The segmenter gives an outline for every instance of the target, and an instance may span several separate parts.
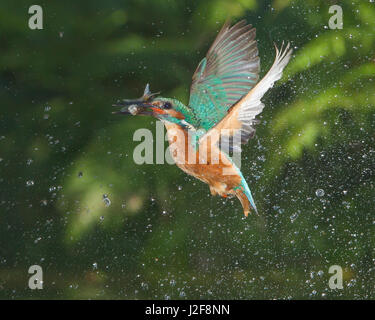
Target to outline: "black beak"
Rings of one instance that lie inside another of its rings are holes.
[[[154,96],[158,95],[160,93],[151,93],[149,88],[149,84],[147,84],[142,97],[138,99],[125,99],[114,104],[111,106],[117,107],[121,107],[120,111],[111,112],[114,114],[122,114],[129,115],[127,114],[136,115],[153,115],[152,110],[150,110],[152,100],[153,100]]]

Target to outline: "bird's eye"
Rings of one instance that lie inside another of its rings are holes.
[[[163,108],[166,109],[171,109],[172,107],[171,103],[170,102],[166,102],[165,104],[164,102]]]

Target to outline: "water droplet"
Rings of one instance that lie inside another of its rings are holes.
[[[39,237],[35,240],[34,241],[35,244],[39,242],[39,241],[43,238]]]
[[[107,194],[104,194],[103,197],[103,202],[104,202],[106,207],[109,207],[111,204],[111,200],[109,199]]]
[[[68,286],[70,287],[69,288],[77,290],[75,289],[78,289],[79,285],[77,284],[72,284]]]
[[[294,213],[294,214],[290,216],[290,219],[293,224],[294,222],[298,217],[298,213]]]
[[[29,180],[27,181],[26,182],[26,186],[29,187],[34,185],[34,181],[30,180]]]
[[[323,197],[325,193],[323,189],[317,189],[315,192],[316,196],[321,197]]]

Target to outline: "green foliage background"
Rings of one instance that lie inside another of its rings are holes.
[[[4,0],[0,9],[0,299],[30,298],[169,299],[338,299],[342,298],[373,299],[375,274],[374,156],[375,118],[375,1],[208,0],[202,1],[131,0],[117,1],[38,1],[44,11],[44,30],[28,29],[28,8],[35,2]],[[152,90],[187,102],[192,74],[227,17],[235,21],[244,18],[256,27],[263,76],[271,65],[275,54],[272,42],[290,41],[296,50],[282,80],[264,96],[265,107],[256,136],[245,148],[242,160],[242,170],[252,190],[261,215],[243,219],[239,201],[211,197],[207,186],[170,165],[136,165],[133,160],[133,132],[140,127],[155,130],[155,120],[143,117],[114,117],[110,105],[120,98],[139,97],[148,81]],[[42,265],[44,272],[44,290],[28,289],[28,267],[34,264]],[[328,7],[333,4],[341,4],[344,14],[344,29],[328,29]],[[344,290],[331,290],[328,286],[330,265],[341,265],[344,271]],[[106,207],[102,197],[108,195],[112,205]]]

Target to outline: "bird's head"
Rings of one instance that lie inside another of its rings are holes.
[[[158,96],[159,93],[151,93],[147,83],[144,93],[142,97],[138,99],[125,99],[113,105],[113,106],[122,108],[118,111],[113,112],[113,114],[134,115],[145,115],[152,116],[158,119],[175,123],[180,124],[185,118],[184,110],[186,107],[182,103],[175,99],[159,97]]]

